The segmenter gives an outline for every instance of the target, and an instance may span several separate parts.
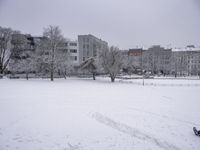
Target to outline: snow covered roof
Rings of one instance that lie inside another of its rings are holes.
[[[200,48],[199,47],[195,48],[187,47],[185,48],[174,48],[171,50],[177,52],[180,51],[200,51]]]

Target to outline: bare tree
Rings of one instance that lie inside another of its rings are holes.
[[[61,31],[58,26],[49,26],[49,27],[44,29],[44,31],[43,35],[49,39],[47,40],[46,41],[47,47],[45,47],[49,50],[50,58],[50,78],[52,82],[54,80],[54,76],[55,62],[55,53],[57,53],[58,49],[58,47],[64,43],[64,38],[61,33]]]
[[[0,74],[3,74],[7,68],[8,64],[9,64],[10,58],[12,54],[11,44],[11,40],[13,31],[9,28],[4,28],[0,27]]]
[[[120,53],[119,48],[113,46],[108,49],[105,49],[100,53],[100,57],[102,62],[102,67],[103,67],[105,72],[109,74],[111,79],[111,82],[114,82],[117,75],[120,71],[121,67],[122,68],[123,63],[122,59],[123,61],[123,56],[121,52]]]

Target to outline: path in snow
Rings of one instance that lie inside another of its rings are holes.
[[[151,142],[156,145],[160,148],[166,150],[181,150],[178,147],[165,141],[158,139],[146,133],[144,133],[140,131],[125,124],[118,122],[115,121],[110,118],[106,117],[99,113],[95,113],[91,116],[99,122],[119,131],[129,135],[135,138],[137,138],[141,140],[146,140]]]

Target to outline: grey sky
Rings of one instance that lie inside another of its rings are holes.
[[[149,46],[155,44],[160,44],[164,46],[176,46],[180,47],[189,44],[194,44],[198,46],[200,45],[200,4],[199,0],[0,0],[0,26],[9,27],[20,30],[24,33],[30,33],[34,35],[42,35],[43,29],[49,25],[59,25],[65,37],[73,39],[76,39],[78,34],[87,34],[89,33],[108,41],[110,45],[116,45],[123,49],[126,49],[138,46]]]

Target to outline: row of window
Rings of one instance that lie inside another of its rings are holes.
[[[73,61],[77,61],[77,56],[70,56],[70,59]],[[49,52],[45,52],[45,55],[49,55],[50,53]]]
[[[189,59],[196,59],[194,58],[199,59],[200,59],[200,56],[188,56]]]
[[[188,63],[200,63],[200,59],[199,61],[192,60],[189,60]]]
[[[70,49],[70,53],[77,53],[77,49]]]
[[[65,46],[77,46],[77,43],[73,42],[69,43],[65,43]]]
[[[200,56],[179,56],[180,59],[200,59]]]
[[[77,53],[77,49],[70,49],[70,53]],[[64,52],[68,52],[68,49],[59,49]]]
[[[70,43],[70,46],[77,46],[77,43]]]
[[[195,69],[199,68],[200,70],[200,65],[192,65],[188,67],[191,69]]]

